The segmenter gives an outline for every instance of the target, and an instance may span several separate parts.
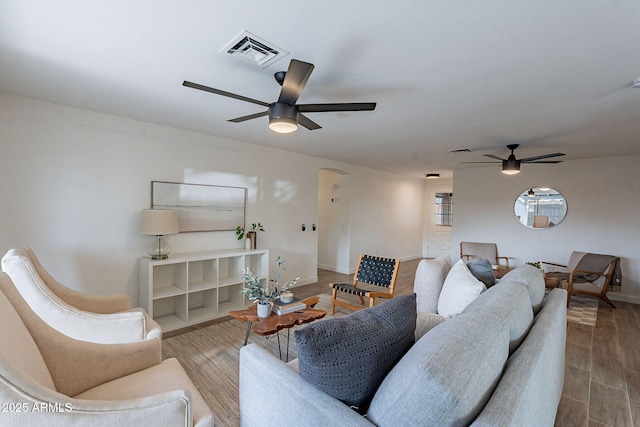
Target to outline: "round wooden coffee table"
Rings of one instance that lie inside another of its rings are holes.
[[[312,308],[320,301],[318,296],[306,299],[303,301],[308,307],[291,313],[280,315],[273,313],[268,318],[260,318],[257,314],[257,308],[255,304],[249,308],[242,310],[230,311],[228,314],[234,318],[248,323],[243,346],[247,343],[250,332],[253,331],[257,334],[263,336],[269,336],[273,334],[277,334],[279,355],[282,361],[282,352],[280,346],[279,330],[287,329],[286,361],[288,362],[289,345],[290,337],[290,330],[293,326],[311,322],[324,317],[328,312]]]

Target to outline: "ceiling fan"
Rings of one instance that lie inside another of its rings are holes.
[[[279,71],[274,74],[275,79],[282,87],[278,100],[273,104],[187,81],[183,81],[183,86],[264,106],[268,109],[262,112],[235,118],[228,121],[237,123],[269,115],[269,128],[279,133],[289,133],[295,131],[299,124],[310,130],[321,129],[319,125],[301,113],[344,111],[363,111],[375,109],[377,103],[336,103],[314,104],[296,104],[313,70],[314,64],[292,59],[287,71]]]
[[[537,164],[550,164],[563,162],[558,160],[552,161],[540,161],[543,159],[555,157],[564,156],[564,153],[554,153],[519,159],[515,159],[514,150],[518,148],[520,144],[511,144],[506,146],[511,152],[507,159],[505,159],[489,154],[485,154],[483,155],[500,161],[498,162],[489,161],[485,162],[460,162],[463,163],[502,163],[502,173],[508,174],[510,175],[520,173],[520,166],[522,163]]]

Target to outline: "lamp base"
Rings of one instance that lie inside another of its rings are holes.
[[[170,247],[162,235],[157,235],[151,246],[150,246],[148,250],[148,254],[150,255],[153,260],[161,260],[168,259],[168,255],[172,252]]]

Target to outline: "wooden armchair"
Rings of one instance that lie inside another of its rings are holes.
[[[558,272],[547,272],[546,276],[556,277],[567,282],[567,308],[569,305],[573,294],[579,294],[599,298],[614,308],[617,308],[606,295],[612,286],[619,286],[621,279],[619,257],[574,251],[571,255],[568,264],[564,265],[548,262],[541,262],[544,264],[553,266],[562,267],[566,271]]]
[[[475,258],[480,258],[487,259],[492,266],[496,266],[496,277],[500,277],[505,273],[510,270],[509,261],[509,257],[498,256],[497,244],[493,243],[465,242],[460,242],[460,256],[465,262]],[[504,266],[500,264],[500,260],[504,260]]]
[[[329,287],[333,289],[332,293],[331,314],[334,314],[336,305],[356,310],[364,309],[364,297],[369,298],[369,307],[374,307],[376,298],[382,298],[389,299],[393,298],[394,290],[400,263],[400,259],[385,258],[361,254],[359,260],[358,265],[351,284],[334,283],[330,283]],[[338,291],[358,296],[363,306],[359,306],[337,299]],[[359,283],[363,283],[387,289],[388,290],[374,290],[361,288],[357,287]]]

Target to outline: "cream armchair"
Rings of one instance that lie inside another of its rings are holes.
[[[39,317],[55,329],[74,339],[105,344],[131,342],[154,338],[161,338],[162,334],[160,326],[142,309],[130,309],[129,297],[125,295],[92,295],[78,292],[68,288],[58,282],[46,271],[30,248],[20,247],[9,250],[2,260],[2,270],[8,274],[24,299]]]
[[[621,285],[621,277],[620,258],[616,256],[587,253],[579,251],[573,251],[566,266],[565,265],[548,262],[541,262],[544,264],[556,267],[561,267],[561,271],[552,271],[545,274],[549,277],[555,277],[560,279],[562,287],[566,287],[568,293],[567,298],[567,308],[570,304],[572,295],[578,294],[592,297],[596,297],[601,299],[613,308],[617,308],[614,304],[607,296],[607,292],[614,288],[619,288]]]
[[[51,328],[31,310],[7,275],[0,271],[0,400],[8,410],[0,412],[0,426],[42,425],[107,426],[193,426],[204,427],[213,426],[213,415],[177,359],[162,360],[161,344],[159,338],[124,344],[98,344],[75,340]]]
[[[460,242],[460,257],[466,262],[474,258],[480,258],[487,259],[496,269],[495,273],[497,278],[501,277],[510,270],[509,261],[509,257],[502,256],[498,256],[497,244],[493,243],[465,242]],[[504,265],[500,265],[501,259],[504,263]]]

